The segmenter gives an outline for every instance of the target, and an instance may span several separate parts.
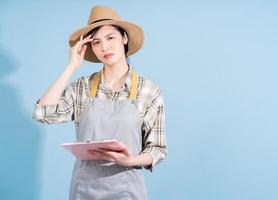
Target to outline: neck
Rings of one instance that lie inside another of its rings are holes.
[[[105,65],[104,68],[104,82],[105,86],[113,91],[117,91],[118,90],[123,86],[127,76],[127,74],[129,67],[125,59],[121,62],[119,62],[112,65]]]
[[[112,65],[105,65],[104,68],[104,78],[106,83],[112,83],[112,84],[116,82],[124,76],[125,76],[129,68],[129,67],[125,60],[124,61],[116,63]]]

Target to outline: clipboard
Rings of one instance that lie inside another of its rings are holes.
[[[88,153],[88,149],[89,150],[106,149],[114,151],[121,151],[125,149],[125,145],[115,139],[111,139],[111,140],[89,141],[81,142],[65,143],[61,144],[61,146],[68,150],[71,153],[79,160],[90,160],[94,159],[94,156]]]

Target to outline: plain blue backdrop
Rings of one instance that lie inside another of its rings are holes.
[[[168,158],[156,167],[153,173],[145,171],[150,200],[157,200],[278,200],[278,195],[278,105],[277,81],[278,51],[278,4],[274,1],[253,0],[231,1],[177,1],[122,1],[90,1],[86,0],[78,1],[38,1],[0,0],[0,97],[1,112],[0,119],[1,127],[0,150],[0,200],[56,200],[67,199],[74,158],[60,146],[61,143],[75,140],[75,132],[73,123],[54,125],[44,125],[31,119],[35,102],[60,74],[68,62],[69,49],[68,40],[71,33],[86,25],[91,8],[97,4],[109,6],[118,11],[123,18],[141,25],[145,31],[145,46],[136,54],[130,57],[131,63],[138,72],[160,84],[165,100],[167,127]],[[100,69],[101,65],[84,62],[82,68],[74,75],[73,80],[82,75],[86,75]]]

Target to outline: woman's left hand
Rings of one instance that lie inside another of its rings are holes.
[[[114,151],[106,149],[89,150],[88,152],[95,157],[94,158],[94,159],[99,160],[104,160],[111,161],[115,163],[123,166],[130,167],[132,166],[132,159],[133,157],[129,152],[127,147],[122,150],[123,151],[117,152],[119,151]]]

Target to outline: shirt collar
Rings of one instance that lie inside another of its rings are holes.
[[[130,63],[129,65],[128,63],[129,69],[128,68],[128,73],[124,86],[118,91],[120,91],[124,90],[129,92],[130,90],[132,79],[132,72],[133,68]],[[99,86],[103,88],[105,88],[104,85],[104,65],[101,70],[100,83],[100,85]]]

